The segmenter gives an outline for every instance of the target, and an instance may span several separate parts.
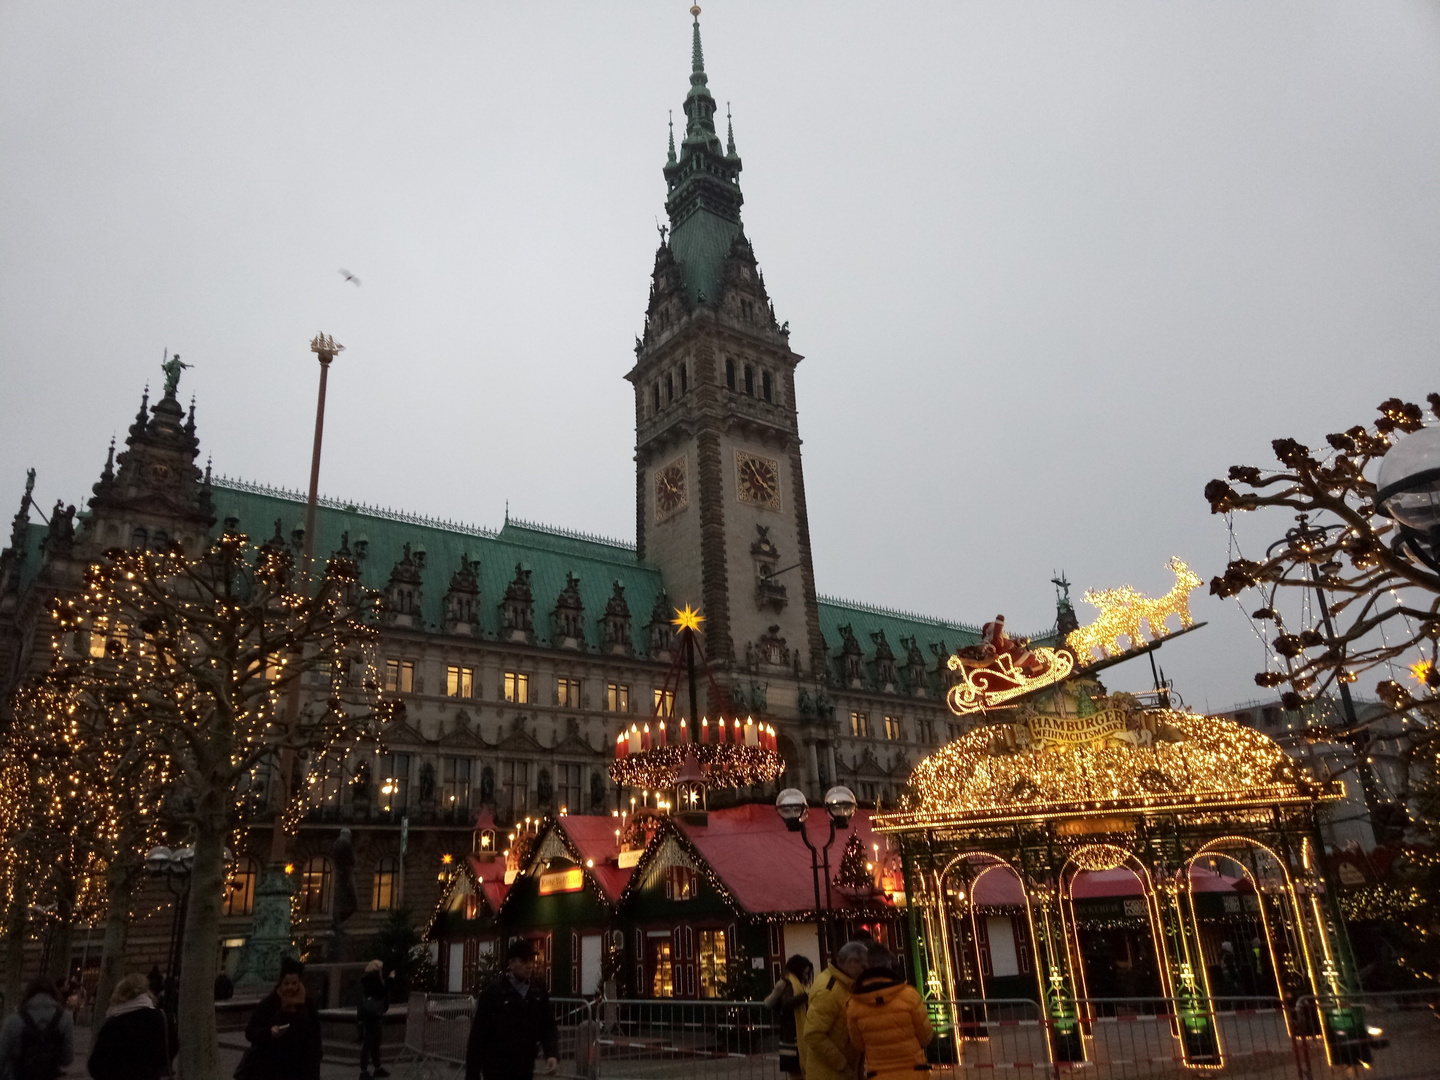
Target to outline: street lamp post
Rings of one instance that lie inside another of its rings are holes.
[[[284,824],[284,812],[290,797],[290,786],[294,769],[294,751],[286,748],[278,755],[276,784],[279,798],[271,834],[269,856],[255,894],[251,934],[247,942],[240,985],[254,986],[272,983],[278,973],[281,958],[292,949],[290,911],[293,887],[287,867],[288,845]],[[320,362],[320,372],[305,525],[302,546],[302,574],[308,596],[317,526],[318,490],[328,372],[331,363],[344,347],[322,332],[311,341],[310,348]],[[299,715],[301,690],[299,680],[294,680],[287,696],[287,714],[293,718]]]
[[[827,838],[819,849],[809,839],[805,823],[809,813],[809,804],[803,792],[792,787],[780,792],[776,800],[776,809],[788,830],[799,833],[810,854],[811,867],[817,918],[817,942],[819,949],[819,966],[823,969],[828,961],[829,949],[826,917],[831,907],[830,878],[828,852],[835,838],[837,828],[846,829],[857,808],[854,793],[844,786],[834,786],[826,793],[824,801],[829,827]],[[825,891],[823,903],[821,895],[821,874],[823,858]]]
[[[163,985],[161,1006],[172,1018],[178,1002],[177,996],[182,938],[195,850],[189,846],[173,849],[158,845],[147,854],[145,868],[150,875],[164,880],[172,901],[172,923],[166,967],[166,977]]]
[[[1431,426],[1413,432],[1398,440],[1384,457],[1376,481],[1375,505],[1378,512],[1396,522],[1400,532],[1398,548],[1440,574],[1440,426]]]

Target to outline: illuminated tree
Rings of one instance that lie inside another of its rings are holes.
[[[378,596],[360,587],[357,566],[347,558],[332,557],[313,586],[294,568],[288,547],[276,540],[255,549],[243,535],[227,533],[196,558],[175,547],[161,553],[114,549],[88,570],[83,593],[53,605],[59,628],[55,664],[47,679],[93,752],[97,743],[135,749],[115,759],[113,776],[146,792],[137,803],[110,799],[114,819],[135,834],[139,819],[158,805],[194,848],[183,950],[178,1020],[181,1072],[200,1079],[220,1075],[211,991],[217,968],[219,919],[225,884],[226,841],[239,824],[255,778],[285,749],[313,762],[330,752],[340,754],[377,733],[389,707],[380,702],[370,661]],[[313,705],[295,708],[301,681],[311,685]],[[298,821],[298,807],[285,807],[287,820]]]
[[[1403,772],[1407,789],[1410,775],[1433,775],[1440,722],[1440,680],[1436,652],[1440,639],[1440,573],[1412,555],[1396,522],[1377,511],[1375,478],[1382,458],[1403,438],[1426,427],[1420,406],[1392,398],[1379,406],[1380,417],[1369,427],[1358,425],[1326,437],[1328,450],[1317,452],[1291,438],[1273,440],[1279,469],[1232,466],[1227,480],[1211,480],[1204,492],[1214,514],[1282,507],[1296,513],[1296,522],[1258,559],[1234,557],[1209,589],[1217,597],[1231,597],[1253,588],[1262,599],[1250,618],[1275,628],[1267,644],[1267,668],[1254,676],[1260,687],[1283,688],[1281,704],[1292,711],[1332,689],[1338,690],[1347,714],[1344,725],[1308,729],[1310,738],[1350,744],[1378,837],[1403,822],[1403,807],[1388,806],[1367,764],[1378,727],[1392,718],[1404,728]],[[1382,668],[1385,674],[1374,690],[1388,708],[1356,722],[1348,685]],[[1440,393],[1427,396],[1433,413],[1440,418]],[[1407,687],[1394,675],[1406,671]]]
[[[874,885],[873,875],[868,865],[864,846],[857,835],[852,834],[847,841],[833,882],[838,886],[855,890],[872,890]]]

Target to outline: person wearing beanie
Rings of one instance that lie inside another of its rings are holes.
[[[323,1052],[321,1024],[318,1009],[310,999],[303,979],[304,963],[286,956],[281,963],[280,979],[274,991],[257,1005],[246,1027],[246,1038],[250,1044],[235,1074],[236,1080],[319,1080]]]
[[[546,1074],[554,1074],[558,1067],[558,1030],[546,989],[534,980],[535,953],[529,941],[517,938],[507,949],[505,971],[478,996],[466,1052],[466,1080],[532,1080],[538,1050],[546,1058]]]
[[[102,1024],[94,1038],[87,1063],[89,1073],[93,1080],[155,1080],[169,1073],[175,1047],[165,1017],[150,994],[148,980],[142,973],[124,976],[115,986]]]

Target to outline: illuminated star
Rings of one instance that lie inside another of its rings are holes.
[[[1430,660],[1421,660],[1411,665],[1408,668],[1412,678],[1422,685],[1426,684],[1433,665]]]
[[[672,619],[672,624],[681,630],[689,629],[697,633],[701,632],[700,625],[705,619],[698,611],[693,609],[688,604],[682,609],[676,609],[676,618]]]
[[[448,865],[453,862],[453,856],[448,853],[442,855],[442,864]]]

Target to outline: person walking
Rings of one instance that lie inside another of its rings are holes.
[[[360,982],[361,999],[357,1009],[357,1018],[361,1031],[360,1080],[389,1077],[389,1072],[381,1066],[380,1053],[383,1031],[383,1018],[389,1007],[389,987],[383,973],[383,962],[379,959],[373,959],[366,966]]]
[[[801,1034],[804,1030],[809,1000],[809,989],[814,977],[813,963],[803,955],[795,954],[785,964],[785,975],[766,999],[766,1004],[780,1014],[779,1063],[781,1072],[793,1078],[804,1077],[807,1056]]]
[[[547,993],[542,986],[533,981],[535,953],[529,941],[517,938],[506,951],[507,969],[478,995],[466,1053],[466,1080],[532,1080],[538,1048],[546,1058],[546,1074],[554,1074],[558,1067],[558,1031]]]
[[[72,1015],[62,1006],[54,981],[40,977],[27,986],[18,1009],[0,1025],[0,1080],[54,1080],[74,1060],[74,1031]]]
[[[853,982],[867,967],[867,944],[860,941],[851,941],[840,947],[831,963],[817,978],[810,992],[803,1037],[806,1059],[805,1080],[854,1080],[861,1055],[851,1042],[847,1022],[846,1007]]]
[[[309,999],[303,979],[304,964],[288,956],[281,961],[281,977],[274,991],[257,1005],[247,1025],[245,1035],[250,1044],[235,1074],[235,1080],[319,1080],[323,1052],[319,1010]]]
[[[925,1050],[935,1035],[920,993],[897,974],[894,956],[883,945],[875,944],[869,948],[867,959],[868,966],[853,983],[846,1008],[847,1026],[851,1042],[864,1059],[864,1080],[903,1080],[919,1071],[929,1071]]]
[[[165,1018],[150,993],[147,978],[141,974],[131,974],[121,979],[115,986],[103,1022],[95,1036],[87,1062],[87,1069],[93,1080],[154,1080],[169,1073],[174,1050]]]

